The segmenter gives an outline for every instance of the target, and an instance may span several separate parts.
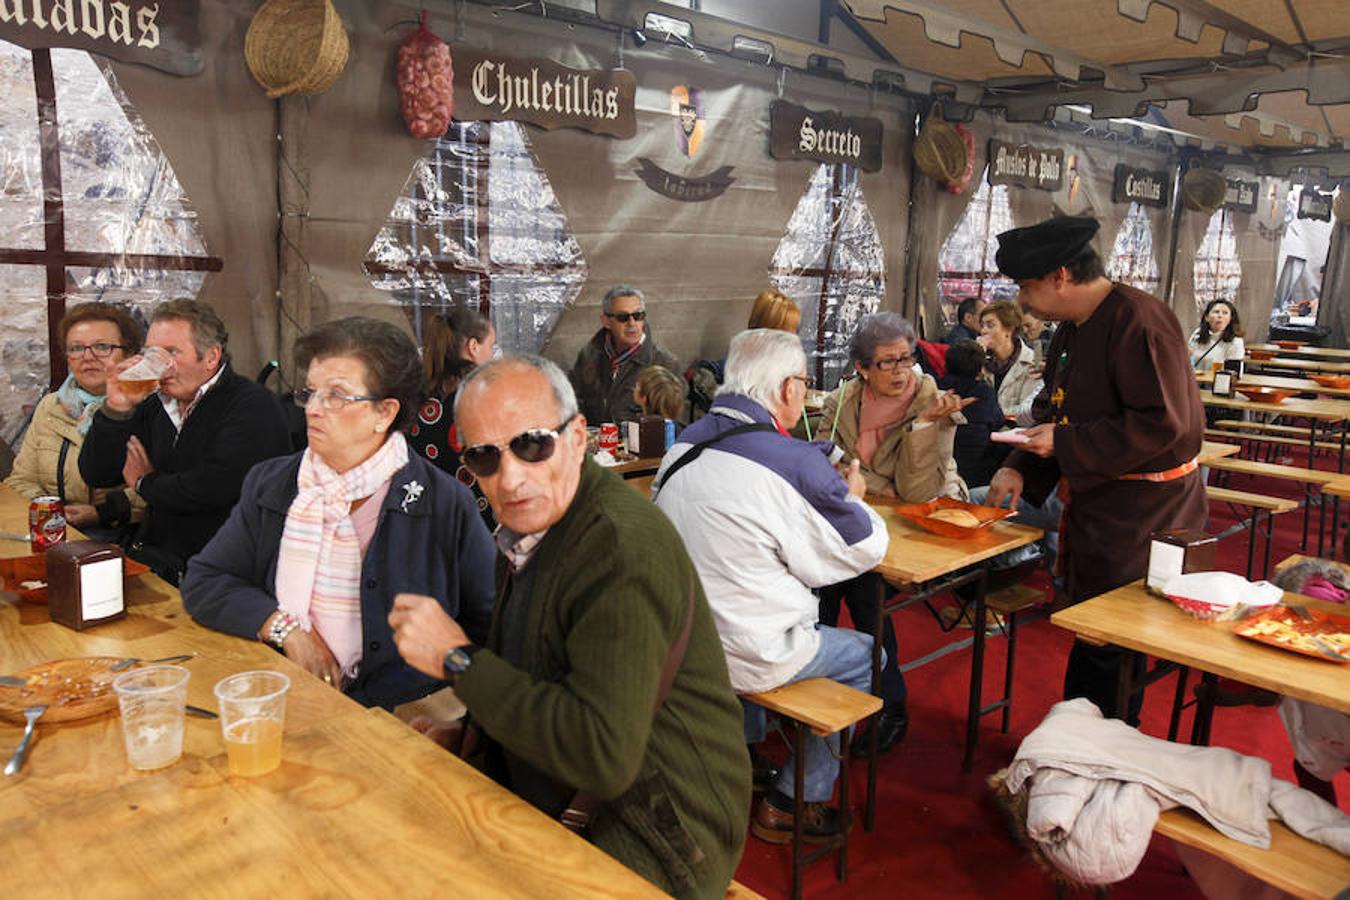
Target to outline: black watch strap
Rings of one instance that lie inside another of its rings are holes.
[[[471,643],[453,649],[446,654],[443,660],[443,673],[446,681],[453,682],[456,677],[468,669],[474,655],[481,649],[478,645]]]

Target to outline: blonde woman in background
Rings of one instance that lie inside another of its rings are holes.
[[[663,366],[654,365],[641,370],[634,388],[634,400],[641,407],[644,414],[661,416],[682,425],[687,422],[687,386],[683,379]]]

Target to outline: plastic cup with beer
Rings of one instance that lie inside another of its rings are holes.
[[[181,757],[189,670],[178,665],[160,665],[134,669],[117,677],[113,683],[120,710],[125,748],[129,764],[136,770],[154,770],[170,765]]]
[[[140,402],[157,388],[161,379],[170,373],[174,367],[173,357],[166,351],[159,347],[150,346],[144,348],[141,354],[125,369],[118,374],[117,378],[123,391],[131,401]]]
[[[218,701],[222,733],[227,751],[229,775],[251,777],[274,771],[280,764],[287,692],[290,685],[290,677],[275,671],[258,670],[244,672],[222,679],[213,688]]]

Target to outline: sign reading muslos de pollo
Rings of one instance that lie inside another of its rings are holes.
[[[201,72],[203,64],[199,33],[199,0],[140,0],[0,0],[0,39],[28,49],[49,48],[71,48],[85,50],[125,62],[141,64],[175,75],[195,75]]]
[[[988,180],[991,185],[1010,184],[1052,191],[1058,190],[1063,186],[1064,153],[1062,149],[1041,148],[1025,144],[1014,144],[992,139],[989,143],[989,157]]]
[[[1119,203],[1135,202],[1144,205],[1166,207],[1169,202],[1172,174],[1167,170],[1149,170],[1118,164],[1115,169],[1112,201]]]
[[[772,102],[770,109],[770,155],[777,159],[808,159],[826,163],[848,163],[870,172],[880,171],[882,164],[882,122],[875,118],[851,117],[835,111],[815,111],[784,101]]]
[[[496,53],[457,47],[453,50],[455,119],[462,121],[522,121],[547,129],[576,128],[620,138],[631,138],[635,133],[635,78],[629,70],[576,70],[545,59],[511,57]]]

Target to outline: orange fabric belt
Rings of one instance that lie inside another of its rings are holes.
[[[1183,464],[1161,472],[1137,473],[1129,473],[1118,476],[1118,480],[1136,480],[1154,482],[1167,482],[1179,479],[1198,469],[1198,456]]]

